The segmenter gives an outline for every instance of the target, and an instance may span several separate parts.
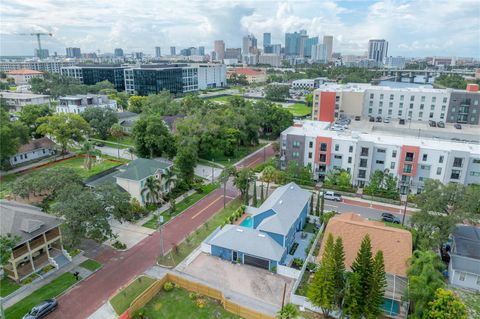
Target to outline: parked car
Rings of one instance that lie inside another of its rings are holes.
[[[370,116],[369,118],[369,122],[375,122],[375,118]]]
[[[354,120],[355,118],[355,121],[360,121],[361,117],[359,116],[355,116]]]
[[[399,119],[399,124],[401,125],[405,125],[405,119]]]
[[[93,145],[100,147],[104,147],[105,145],[105,144],[101,142],[97,142]]]
[[[342,201],[342,197],[341,194],[330,191],[326,191],[324,195],[324,198],[328,200],[339,201],[339,202]]]
[[[432,120],[428,120],[430,121],[428,122],[430,127],[436,127],[436,122]]]
[[[453,126],[457,129],[462,129],[462,128],[461,124],[457,123]]]
[[[377,116],[376,118],[376,122],[382,122],[382,117],[381,116]]]
[[[390,119],[388,118],[386,118],[382,121],[385,123],[390,123]]]
[[[441,128],[445,128],[445,123],[443,121],[439,121],[437,124],[437,127]]]
[[[400,224],[400,219],[392,214],[390,213],[386,213],[386,212],[381,214],[382,221],[393,223]]]
[[[56,309],[58,305],[56,300],[54,299],[49,299],[44,301],[43,301],[37,305],[32,308],[27,314],[23,316],[23,319],[36,319],[43,318]]]

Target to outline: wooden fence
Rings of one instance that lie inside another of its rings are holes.
[[[246,307],[242,306],[227,299],[220,290],[213,288],[201,283],[192,281],[180,276],[169,273],[162,278],[156,281],[132,302],[130,306],[127,310],[120,318],[132,318],[137,310],[143,307],[162,289],[165,282],[169,281],[175,283],[176,285],[189,291],[196,292],[214,299],[219,300],[224,307],[224,309],[234,314],[246,319],[274,319],[274,317]]]

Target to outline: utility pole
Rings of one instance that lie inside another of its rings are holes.
[[[212,184],[214,181],[214,166],[212,165],[211,169],[212,167]],[[212,159],[212,162],[214,162],[214,159]]]
[[[283,312],[285,299],[286,292],[286,288],[287,284],[285,282],[284,287],[282,301],[281,309],[281,313]]]
[[[159,227],[160,239],[160,251],[162,258],[164,255],[164,247],[163,230],[163,216],[160,215],[159,218],[158,223]]]

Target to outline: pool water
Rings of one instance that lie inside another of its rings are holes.
[[[253,228],[253,219],[251,217],[247,217],[245,220],[244,219],[240,225],[241,226],[251,228]]]
[[[382,306],[381,307],[383,311],[387,314],[392,315],[398,315],[399,311],[399,303],[396,301],[390,299],[384,298],[384,302]]]

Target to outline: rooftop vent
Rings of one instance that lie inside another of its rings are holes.
[[[282,204],[283,200],[281,200],[277,203]]]
[[[238,228],[237,227],[236,231],[241,232],[243,232],[245,230]]]
[[[27,233],[31,233],[41,228],[44,224],[42,221],[30,219],[23,219],[20,226],[20,230]]]

